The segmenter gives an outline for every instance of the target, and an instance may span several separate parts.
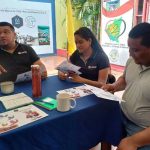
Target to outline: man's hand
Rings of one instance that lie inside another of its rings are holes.
[[[47,71],[45,66],[40,59],[38,60],[32,64],[35,65],[39,65],[40,67],[41,75],[42,79],[48,78],[47,77]]]
[[[116,86],[113,84],[106,84],[101,87],[103,90],[108,91],[112,93],[116,92]]]
[[[43,71],[41,75],[42,79],[48,78],[47,77],[47,71]]]
[[[117,149],[118,150],[137,150],[138,146],[137,144],[136,146],[136,144],[132,138],[132,135],[131,137],[127,137],[121,140],[121,141]]]
[[[116,82],[112,84],[107,84],[102,86],[101,88],[106,91],[108,91],[112,93],[119,91],[121,91],[125,89],[126,85],[126,83],[124,75],[120,76]]]
[[[7,72],[0,64],[0,75],[3,73]]]

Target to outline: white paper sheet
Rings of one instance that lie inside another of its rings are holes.
[[[32,78],[32,73],[33,72],[30,71],[20,74],[17,75],[17,78],[15,82],[17,83],[20,82],[30,81]]]
[[[33,122],[37,120],[41,119],[49,115],[47,114],[35,106],[33,105],[27,105],[29,106],[25,106],[17,109],[12,110],[2,113],[0,113],[0,134],[14,129],[22,126]]]
[[[90,91],[98,97],[110,100],[122,102],[122,101],[125,102],[125,101],[121,99],[115,95],[114,95],[111,93],[103,90],[103,89],[88,85],[85,86],[87,86],[89,90],[92,90]]]
[[[70,88],[58,91],[56,92],[61,93],[65,93],[69,94],[72,98],[78,98],[92,94],[94,94],[84,85],[76,87],[73,88]]]
[[[67,61],[64,61],[56,67],[56,69],[61,71],[65,73],[72,72],[76,73],[77,74],[81,74],[81,72],[79,70],[81,67],[74,65]]]

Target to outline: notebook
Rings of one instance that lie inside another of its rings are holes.
[[[7,96],[4,96],[0,97],[0,100],[6,109],[7,110],[15,108],[26,105],[30,104],[34,102],[30,97],[23,93],[20,93],[11,95]]]
[[[57,101],[55,99],[48,97],[46,97],[44,98],[39,101],[35,101],[34,104],[42,107],[46,109],[51,110],[55,109],[57,106]]]

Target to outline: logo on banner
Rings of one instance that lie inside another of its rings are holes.
[[[119,58],[119,53],[117,49],[112,49],[109,54],[110,57],[109,57],[112,62],[117,62]]]
[[[126,28],[126,24],[124,20],[122,18],[118,18],[120,19],[110,20],[108,21],[106,25],[105,30],[110,40],[117,42],[119,42],[119,37],[124,33]]]
[[[35,26],[36,20],[33,16],[29,16],[25,18],[26,26],[30,28],[36,27]]]
[[[17,28],[21,28],[19,27],[23,26],[23,19],[19,16],[17,15],[13,17],[12,20],[12,25]]]

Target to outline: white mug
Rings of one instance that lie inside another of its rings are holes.
[[[14,92],[14,82],[10,81],[4,81],[6,82],[1,82],[0,84],[1,92],[4,94],[9,94]]]
[[[71,98],[69,94],[65,93],[60,93],[56,95],[57,103],[57,110],[61,112],[65,112],[68,111],[76,106],[76,102],[75,99]],[[73,105],[71,105],[71,102],[73,102]]]

